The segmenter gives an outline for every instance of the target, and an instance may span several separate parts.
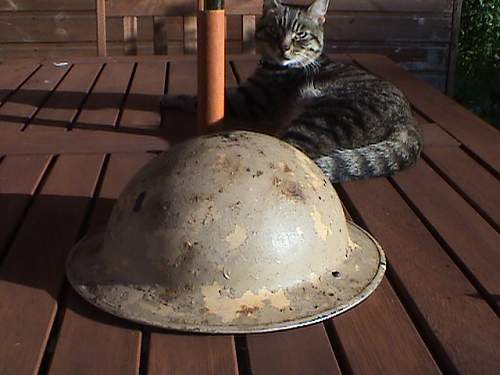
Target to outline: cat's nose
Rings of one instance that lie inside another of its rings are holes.
[[[282,52],[284,53],[288,52],[291,48],[291,44],[289,43],[282,43],[281,48]]]
[[[285,59],[289,59],[290,58],[291,50],[291,45],[289,44],[282,44],[281,49],[282,54]]]

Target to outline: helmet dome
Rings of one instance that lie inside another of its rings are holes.
[[[332,185],[314,163],[300,151],[273,137],[244,131],[237,131],[199,137],[175,146],[152,161],[136,174],[123,191],[114,208],[106,231],[100,235],[82,240],[71,253],[67,265],[69,279],[78,292],[86,299],[108,312],[136,321],[173,329],[225,333],[266,331],[307,324],[339,313],[363,300],[380,283],[385,265],[383,252],[373,238],[354,224],[346,221],[340,201]]]

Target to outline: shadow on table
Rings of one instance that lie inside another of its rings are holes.
[[[22,104],[36,107],[42,103],[43,111],[36,113],[32,119],[32,109],[27,116],[21,116],[15,112],[21,111],[19,108],[6,109],[0,106],[0,122],[10,123],[18,130],[22,131],[28,126],[32,128],[40,127],[59,128],[66,130],[72,130],[75,126],[79,129],[129,133],[133,134],[162,136],[173,142],[181,141],[192,136],[197,133],[196,120],[196,114],[170,110],[161,111],[159,103],[161,95],[133,94],[128,94],[124,100],[124,94],[110,93],[94,93],[86,100],[81,92],[54,92],[39,90],[19,90],[14,94],[7,98],[4,105],[10,103]],[[85,122],[76,115],[76,110],[81,107],[85,110],[96,111],[104,109],[122,109],[142,112],[137,117],[137,122],[116,125]],[[268,123],[246,123],[232,119],[226,120],[225,129],[242,129],[268,133],[272,133],[272,125]],[[63,110],[74,110],[75,113],[49,113],[43,112],[50,109]],[[8,94],[8,90],[0,90],[0,98]],[[68,120],[56,119],[59,116]],[[150,119],[146,116],[153,114]],[[222,130],[221,126],[215,130]],[[48,97],[48,101],[43,99]]]
[[[130,93],[126,95],[123,93],[96,93],[86,94],[82,92],[64,91],[36,90],[32,90],[20,89],[14,92],[10,90],[0,89],[0,98],[7,97],[2,102],[16,103],[37,106],[42,102],[44,108],[65,109],[77,109],[81,107],[84,109],[95,110],[106,108],[119,108],[123,106],[125,108],[135,110],[159,108],[159,104],[161,95],[141,94]]]
[[[31,195],[15,194],[0,194],[0,247],[0,294],[8,301],[12,309],[23,308],[26,304],[26,300],[31,300],[42,308],[57,301],[75,313],[100,323],[111,324],[129,328],[136,328],[140,326],[131,324],[100,311],[86,302],[74,292],[65,279],[65,260],[68,253],[84,231],[90,234],[103,230],[116,199],[97,198],[94,202],[88,197],[47,195],[39,194],[31,201]],[[40,290],[47,293],[40,294]]]
[[[87,197],[38,194],[34,199],[28,194],[0,194],[0,269],[0,293],[3,301],[9,301],[9,308],[20,315],[33,313],[22,310],[30,306],[40,310],[41,316],[45,316],[44,309],[51,309],[52,304],[57,303],[60,309],[64,309],[64,315],[71,313],[95,322],[98,330],[99,324],[110,325],[130,329],[142,329],[141,325],[118,318],[99,310],[79,296],[72,288],[65,278],[65,264],[66,256],[84,232],[92,235],[105,229],[110,213],[116,201],[116,199],[98,198],[93,201]],[[163,332],[181,333],[173,331],[161,330]],[[0,311],[0,317],[4,314]]]
[[[157,133],[161,119],[160,106],[160,95],[134,94],[129,94],[125,97],[122,93],[95,93],[87,98],[80,92],[63,91],[53,92],[42,90],[24,90],[20,89],[13,95],[8,96],[9,91],[0,89],[0,98],[7,96],[0,110],[0,121],[12,123],[18,126],[20,130],[25,128],[27,124],[34,127],[39,126],[59,128],[70,130],[75,126],[79,128],[93,130],[116,131],[119,127],[119,131],[143,134]],[[116,127],[111,124],[101,124],[93,122],[80,122],[77,113],[80,108],[90,111],[97,111],[107,109],[114,109],[139,111],[139,126]],[[33,111],[39,106],[43,109],[31,118]],[[19,104],[33,107],[33,109],[19,108]],[[18,105],[12,107],[8,106],[13,103]],[[57,110],[56,114],[49,110]]]

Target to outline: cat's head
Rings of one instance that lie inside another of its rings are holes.
[[[329,0],[315,0],[310,6],[300,6],[283,4],[278,0],[264,0],[263,15],[256,26],[256,41],[257,49],[264,61],[282,66],[299,67],[307,65],[313,62],[321,55],[323,48],[323,27],[327,10],[328,10]]]

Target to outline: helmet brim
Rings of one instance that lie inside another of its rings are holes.
[[[253,287],[243,296],[234,296],[230,294],[222,294],[215,284],[196,290],[190,290],[181,285],[176,291],[167,291],[159,284],[148,282],[141,284],[130,284],[118,265],[114,264],[104,264],[98,255],[103,242],[104,236],[100,234],[84,238],[73,248],[67,258],[66,269],[68,279],[76,291],[86,300],[97,307],[113,315],[135,322],[173,330],[217,334],[235,334],[267,332],[309,325],[340,314],[352,308],[367,298],[381,282],[386,268],[385,254],[380,246],[372,236],[354,223],[346,221],[351,245],[345,261],[323,275],[317,275],[313,278],[308,275],[295,275],[296,283],[278,290],[268,290],[256,280],[252,281]]]

